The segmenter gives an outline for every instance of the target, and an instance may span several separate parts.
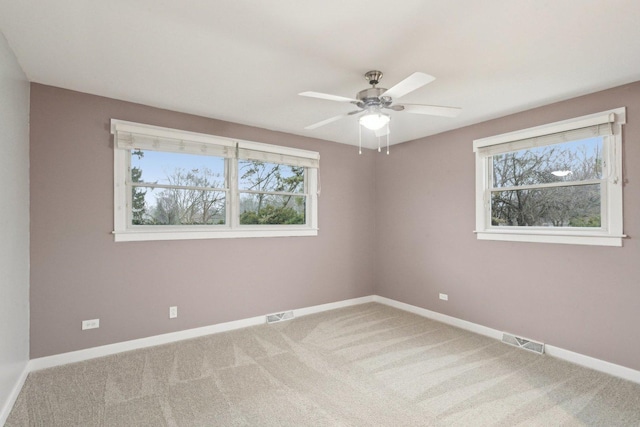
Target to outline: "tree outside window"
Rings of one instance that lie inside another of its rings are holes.
[[[492,159],[491,222],[492,226],[585,227],[601,227],[601,219],[602,137],[594,138],[494,155]]]

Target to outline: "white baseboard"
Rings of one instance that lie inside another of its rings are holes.
[[[267,321],[265,315],[249,318],[175,332],[101,346],[50,356],[30,360],[28,366],[29,372],[110,355],[122,352],[145,348],[203,336],[263,324]],[[373,296],[362,297],[293,310],[295,316],[302,316],[343,307],[351,306],[373,301]]]
[[[6,422],[13,407],[23,386],[30,371],[29,368],[28,362],[25,362],[21,373],[12,390],[8,396],[5,402],[2,402],[2,406],[0,409],[0,426],[3,426]]]
[[[454,317],[415,306],[387,298],[375,295],[372,299],[376,302],[416,314],[428,318],[482,335],[501,340],[502,338],[502,332],[496,330],[491,328],[480,325]]]
[[[303,316],[317,313],[330,310],[372,302],[374,301],[374,295],[362,297],[330,303],[308,307],[307,308],[295,309],[293,311],[295,316]]]
[[[545,344],[545,354],[560,359],[614,376],[640,384],[640,371],[588,356],[550,345]],[[447,324],[496,339],[501,340],[503,332],[467,321],[457,318],[380,296],[374,295],[373,301],[406,311]]]
[[[640,384],[640,371],[588,356],[558,347],[550,345],[545,345],[545,353],[550,356],[564,360],[582,366],[634,382]]]
[[[34,371],[87,360],[112,355],[118,353],[171,343],[182,340],[194,338],[206,335],[238,329],[265,323],[264,315],[250,318],[249,318],[175,332],[101,346],[49,356],[29,360],[29,367],[30,371]]]
[[[144,338],[45,357],[30,360],[24,370],[11,395],[0,413],[0,426],[5,421],[20,391],[29,372],[110,355],[122,352],[171,343],[178,341],[257,325],[265,323],[265,315],[255,317]],[[376,295],[368,296],[314,306],[292,310],[297,317],[370,302],[377,302],[476,333],[496,339],[501,340],[502,332],[488,327],[409,304]],[[557,347],[549,345],[545,345],[546,354],[564,360],[640,384],[640,371],[587,356]]]

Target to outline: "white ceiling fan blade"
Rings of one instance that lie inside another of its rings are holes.
[[[417,114],[421,114],[437,116],[448,117],[457,117],[463,109],[454,107],[434,106],[428,105],[410,104],[402,104],[401,106],[405,108],[401,111]]]
[[[335,95],[320,93],[318,92],[308,91],[306,92],[302,92],[298,94],[302,96],[315,98],[333,101],[342,102],[348,102],[350,103],[355,102],[359,102],[355,99]]]
[[[421,72],[415,72],[394,86],[383,93],[382,96],[387,96],[393,99],[397,99],[435,80],[435,77]]]
[[[303,129],[312,130],[330,123],[337,121],[350,115],[354,114],[360,111],[357,111],[353,112],[347,113],[332,117],[308,126]]]

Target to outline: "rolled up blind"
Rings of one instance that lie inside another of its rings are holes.
[[[490,156],[535,147],[539,147],[594,137],[601,136],[609,136],[613,134],[613,128],[612,123],[615,122],[615,114],[611,113],[596,117],[581,123],[575,123],[572,128],[548,134],[543,133],[531,136],[517,132],[518,133],[507,134],[483,140],[474,141],[474,151],[483,156]]]
[[[271,152],[261,151],[253,149],[239,148],[238,151],[238,158],[241,159],[258,161],[272,163],[285,164],[298,167],[319,168],[319,159],[317,158],[304,157],[287,154],[282,154]]]
[[[284,164],[300,167],[319,168],[319,153],[295,148],[278,146],[248,141],[238,141],[226,138],[135,123],[116,120],[112,120],[112,132],[114,136],[114,141],[116,149],[131,150],[136,149],[162,151],[203,155],[210,155],[231,158],[235,158],[273,163]]]
[[[230,158],[235,156],[235,141],[229,139],[191,132],[174,130],[147,125],[112,120],[112,131],[116,148],[129,150],[133,149],[162,151],[201,155],[210,155]]]
[[[233,146],[228,146],[181,139],[176,139],[156,137],[128,132],[117,132],[115,140],[117,149],[132,149],[149,150],[202,155],[208,155],[224,157],[233,157],[235,150]]]

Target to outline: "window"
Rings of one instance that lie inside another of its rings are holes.
[[[225,170],[225,157],[185,154],[148,150],[133,149],[129,151],[130,164],[126,184],[131,185],[131,225],[222,225],[226,224],[226,195],[229,190]]]
[[[247,141],[243,141],[116,120],[112,120],[112,132],[114,136],[114,233],[116,241],[162,240],[248,237],[317,236],[317,177],[319,162],[319,153]]]
[[[623,230],[622,205],[622,165],[621,128],[625,121],[625,107],[609,111],[474,141],[473,145],[476,156],[476,231],[478,239],[616,246],[622,246]]]
[[[239,160],[239,166],[240,224],[305,224],[305,209],[306,197],[304,193],[304,168],[273,163],[258,162],[250,160]]]

